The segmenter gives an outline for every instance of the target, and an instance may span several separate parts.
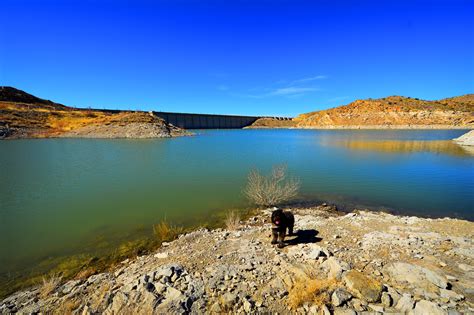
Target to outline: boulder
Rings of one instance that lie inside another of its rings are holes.
[[[379,301],[381,296],[383,287],[381,283],[371,278],[366,276],[360,272],[355,270],[352,270],[345,273],[343,280],[346,286],[352,294],[361,299],[363,299],[369,302],[375,302]]]
[[[434,315],[446,315],[449,313],[443,309],[436,304],[436,303],[424,300],[419,300],[421,301],[417,302],[413,313],[415,315],[423,315],[427,314]]]
[[[407,282],[411,284],[416,287],[426,287],[432,284],[440,288],[445,289],[449,286],[446,278],[426,268],[419,266],[406,263],[396,262],[397,263],[392,263],[386,266],[385,270],[390,277],[397,282]]]

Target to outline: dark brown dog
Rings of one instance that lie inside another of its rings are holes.
[[[288,228],[288,235],[293,235],[294,221],[294,215],[289,211],[284,211],[279,208],[275,208],[271,215],[272,227],[272,239],[271,243],[274,244],[278,243],[278,247],[280,248],[284,247],[284,240],[286,235],[286,231]]]

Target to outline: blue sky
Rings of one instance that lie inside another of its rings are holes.
[[[428,99],[436,99],[474,92],[474,0],[422,1],[414,0],[342,1],[330,0],[297,1],[150,1],[0,0],[0,85],[13,86],[38,96],[68,105],[87,107],[256,115],[296,115],[300,113],[334,107],[361,98],[402,95]]]

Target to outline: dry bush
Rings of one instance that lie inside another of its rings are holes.
[[[240,216],[237,211],[231,210],[226,213],[225,222],[226,228],[229,230],[236,230],[239,228],[240,224]]]
[[[249,173],[247,185],[244,191],[244,193],[250,201],[259,206],[269,207],[272,206],[276,206],[282,203],[290,200],[297,196],[300,186],[300,181],[295,178],[287,178],[287,167],[283,165],[272,167],[271,173],[267,176],[263,175],[257,170],[253,170]]]
[[[61,282],[62,278],[61,276],[53,275],[49,278],[43,277],[42,282],[42,284],[39,291],[39,294],[42,299],[47,298],[50,294],[54,292]]]
[[[52,314],[63,315],[69,315],[73,314],[76,309],[80,307],[80,303],[78,300],[72,299],[73,300],[67,299],[62,299],[60,303],[52,312]]]
[[[184,229],[183,227],[179,227],[171,224],[169,223],[165,220],[164,220],[159,223],[154,225],[153,228],[154,234],[162,241],[170,241],[175,239],[179,234],[183,233]]]
[[[338,287],[340,283],[334,278],[328,279],[315,279],[308,277],[300,277],[290,289],[288,297],[288,304],[290,308],[295,309],[301,306],[306,303],[310,305],[314,305],[321,306],[326,304],[330,302],[330,297],[333,291]]]

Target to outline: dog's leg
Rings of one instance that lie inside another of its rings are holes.
[[[282,229],[284,230],[280,230],[278,234],[278,248],[283,248],[284,246],[284,242],[286,231],[286,229]]]
[[[290,222],[289,226],[288,227],[288,234],[289,236],[293,236],[294,234],[294,222]]]
[[[275,244],[277,243],[278,233],[278,229],[273,228],[272,231],[272,239],[271,244]]]

